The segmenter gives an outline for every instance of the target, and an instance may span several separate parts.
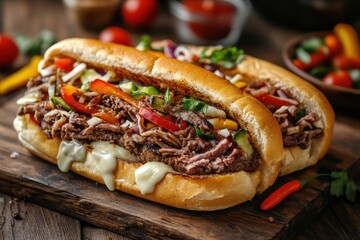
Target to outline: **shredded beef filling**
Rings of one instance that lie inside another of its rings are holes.
[[[316,126],[316,122],[319,121],[319,117],[314,113],[305,111],[305,109],[298,105],[294,105],[288,106],[277,107],[270,105],[265,104],[272,113],[277,120],[281,128],[283,137],[283,143],[284,147],[294,147],[298,146],[302,149],[307,149],[310,145],[311,139],[319,138],[323,136],[324,132],[323,129]],[[272,95],[276,95],[277,89],[267,81],[250,81],[247,86],[246,91],[255,96],[264,93]]]
[[[218,174],[234,172],[242,170],[249,172],[257,171],[260,164],[260,156],[256,151],[250,156],[246,154],[235,145],[231,138],[225,138],[212,129],[212,125],[200,114],[188,110],[184,110],[178,105],[167,104],[165,107],[170,114],[189,123],[186,128],[173,132],[168,131],[156,126],[149,128],[145,126],[143,118],[137,114],[137,109],[129,104],[114,96],[99,95],[90,97],[85,100],[88,108],[109,112],[117,118],[123,125],[118,126],[104,122],[90,126],[88,122],[91,116],[70,111],[66,113],[59,111],[54,114],[48,114],[57,107],[47,100],[19,107],[18,115],[31,114],[42,129],[48,138],[58,137],[68,141],[75,139],[83,143],[88,143],[98,141],[105,141],[119,145],[136,155],[141,163],[152,161],[163,162],[173,167],[173,169],[181,173],[201,175],[206,174]],[[197,136],[194,126],[199,126],[202,130],[210,131],[215,135],[215,139],[203,140]],[[127,121],[133,123],[136,127],[125,126]],[[30,84],[32,88],[40,85]],[[142,104],[147,105],[145,97]]]

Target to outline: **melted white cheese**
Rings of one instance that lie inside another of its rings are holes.
[[[65,172],[69,171],[70,166],[73,161],[80,161],[82,162],[86,160],[86,149],[84,146],[74,140],[70,142],[64,141],[62,141],[60,145],[59,150],[57,157],[57,161],[59,169],[63,172]]]
[[[90,157],[95,161],[98,168],[100,174],[109,190],[113,191],[115,188],[115,171],[117,167],[117,158],[121,158],[127,160],[136,161],[136,157],[127,150],[117,145],[108,143],[109,142],[100,141],[102,142],[97,142],[90,144],[93,149],[91,153],[89,153]]]
[[[160,162],[149,162],[147,163],[146,163],[140,167],[135,171],[135,181],[139,188],[142,194],[146,194],[151,193],[155,190],[155,185],[163,179],[166,173],[171,172],[173,171],[172,167]]]

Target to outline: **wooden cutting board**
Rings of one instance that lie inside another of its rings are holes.
[[[334,131],[334,140],[330,151],[318,165],[288,176],[279,178],[273,186],[261,195],[257,196],[251,201],[229,209],[212,212],[194,212],[177,209],[146,201],[121,192],[109,192],[106,187],[71,173],[61,173],[56,166],[46,162],[32,155],[21,146],[12,127],[12,121],[16,114],[16,99],[24,93],[20,91],[0,98],[0,191],[9,194],[19,197],[76,218],[130,237],[153,239],[266,239],[280,238],[287,239],[299,233],[326,208],[331,200],[329,193],[329,185],[326,179],[315,180],[303,189],[289,197],[281,204],[267,212],[260,211],[259,206],[262,200],[276,188],[285,182],[295,178],[305,179],[318,172],[327,172],[331,170],[348,168],[351,172],[360,169],[359,161],[360,151],[357,147],[360,143],[360,130],[337,121]],[[19,157],[11,158],[13,152],[19,153]]]

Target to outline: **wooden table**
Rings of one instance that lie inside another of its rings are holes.
[[[32,198],[27,199],[14,197],[27,195],[26,189],[12,188],[6,180],[0,187],[0,239],[128,239],[128,237],[140,237],[137,234],[126,229],[117,233],[98,227],[78,219],[84,219],[84,217],[74,218],[74,214],[68,213],[57,206],[53,206],[35,195],[32,202]],[[310,206],[315,206],[319,203],[319,208],[304,208],[309,211],[302,217],[297,216],[297,221],[285,220],[285,225],[273,238],[314,239],[360,239],[360,202],[353,203],[328,197],[328,187],[322,182],[315,181],[311,186],[288,201],[296,203],[296,196],[301,197],[307,194],[317,196],[306,203]],[[0,31],[13,36],[18,33],[33,36],[37,35],[42,29],[48,29],[55,33],[57,39],[72,37],[97,37],[98,31],[83,29],[67,16],[61,1],[57,0],[0,0]],[[308,176],[319,169],[330,169],[335,166],[340,169],[349,168],[352,175],[358,175],[360,168],[359,160],[360,154],[358,147],[360,143],[360,116],[336,109],[336,121],[333,144],[329,153],[319,165],[294,174],[289,177],[279,179],[275,184],[274,188],[289,179]],[[283,65],[281,58],[281,50],[286,40],[302,32],[296,30],[286,29],[266,21],[253,12],[237,45],[245,50],[247,54],[259,57],[277,64]],[[32,158],[18,143],[13,143],[15,134],[11,124],[15,114],[14,108],[16,99],[23,94],[24,88],[0,98],[0,129],[1,133],[0,160],[4,165],[0,165],[0,169],[6,169],[6,161],[12,161],[9,156],[12,151],[19,151],[22,157]],[[177,40],[168,21],[169,16],[166,6],[163,6],[161,14],[157,20],[156,25],[147,31],[156,39],[171,38]],[[20,58],[16,65],[20,66],[26,62],[26,58]],[[257,197],[254,201],[257,205],[262,198]],[[14,175],[19,178],[13,181],[23,180],[21,175]],[[134,32],[134,36],[138,37],[142,32]],[[0,77],[4,76],[9,73],[1,72]],[[286,215],[286,207],[284,206],[282,212]],[[114,23],[121,23],[117,18]],[[256,239],[262,239],[259,234]],[[258,231],[262,231],[260,225]],[[42,199],[47,199],[45,195]],[[102,226],[107,224],[98,224]]]

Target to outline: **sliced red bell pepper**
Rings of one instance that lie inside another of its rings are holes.
[[[128,94],[124,92],[119,88],[114,85],[99,79],[96,79],[90,83],[90,90],[93,91],[97,92],[102,94],[115,96],[125,101],[133,106],[137,108],[139,108],[139,106],[138,101],[133,98]]]
[[[70,58],[61,58],[56,60],[55,59],[54,65],[55,63],[56,68],[60,69],[66,72],[70,72],[73,68],[73,66],[75,62],[75,60]]]
[[[147,107],[141,107],[139,111],[139,115],[143,117],[149,121],[165,129],[173,132],[175,131],[179,131],[180,129],[179,127],[169,120],[165,119],[157,114]]]
[[[63,99],[70,107],[79,112],[81,112],[89,115],[95,112],[94,110],[90,109],[85,105],[81,103],[75,98],[73,94],[79,91],[77,88],[71,85],[66,85],[61,88],[61,95]]]
[[[185,121],[180,118],[175,118],[177,117],[170,115],[168,115],[163,118],[172,122],[176,125],[180,127],[181,129],[185,129],[188,125],[186,121]]]
[[[104,121],[111,124],[118,126],[122,125],[121,124],[120,122],[116,117],[109,113],[102,111],[94,113],[93,112],[92,116],[100,118]]]
[[[288,101],[278,98],[278,97],[267,94],[260,94],[262,95],[255,96],[259,101],[267,105],[271,105],[277,107],[287,106],[294,105],[294,104]]]

